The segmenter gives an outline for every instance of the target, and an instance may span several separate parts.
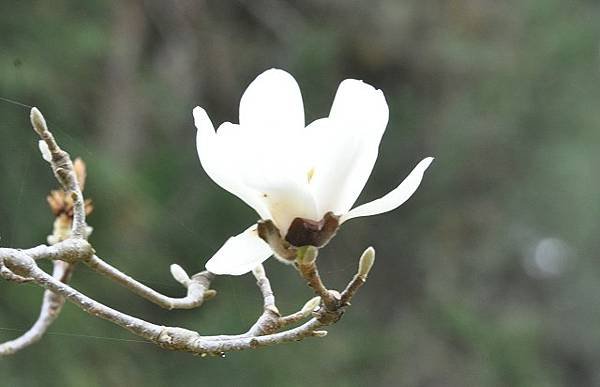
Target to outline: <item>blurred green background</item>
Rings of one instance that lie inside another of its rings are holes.
[[[343,320],[324,338],[208,359],[167,352],[134,337],[69,305],[41,343],[0,362],[1,386],[306,386],[600,386],[600,272],[599,259],[600,183],[595,170],[600,161],[600,3],[596,0],[496,0],[253,1],[93,1],[57,0],[0,2],[0,97],[41,108],[63,147],[89,163],[88,196],[95,200],[96,210],[88,221],[96,229],[91,240],[101,257],[169,295],[182,295],[182,289],[169,277],[168,266],[175,261],[195,273],[224,240],[256,220],[256,215],[238,199],[220,189],[204,173],[197,160],[191,111],[196,104],[205,107],[215,122],[236,121],[239,98],[250,81],[266,68],[281,67],[295,75],[302,89],[308,121],[327,115],[338,83],[345,78],[360,78],[384,91],[392,112],[375,170],[359,202],[376,198],[395,186],[423,156],[437,157],[415,196],[393,213],[349,222],[319,257],[325,282],[340,288],[354,272],[358,255],[371,243],[379,253],[372,275]],[[37,142],[28,122],[28,107],[0,100],[0,245],[23,248],[44,242],[53,221],[44,197],[56,184],[37,150]],[[220,295],[199,310],[165,312],[81,267],[74,276],[73,285],[105,303],[157,323],[186,326],[207,334],[244,331],[259,314],[261,302],[251,276],[219,278],[214,284]],[[42,292],[33,285],[17,286],[0,282],[0,340],[10,340],[34,322]],[[291,313],[312,295],[293,270],[272,260],[266,264],[282,311]]]

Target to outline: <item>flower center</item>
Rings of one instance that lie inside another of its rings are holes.
[[[332,212],[327,212],[320,221],[316,221],[309,219],[296,217],[292,222],[285,237],[285,240],[294,246],[298,247],[310,245],[317,247],[322,247],[335,235],[339,227],[339,216],[334,215]]]

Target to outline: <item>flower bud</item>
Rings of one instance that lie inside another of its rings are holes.
[[[204,300],[205,301],[206,301],[213,298],[217,295],[217,291],[212,289],[207,289],[209,290],[204,291],[204,296],[203,294]]]
[[[41,112],[35,107],[34,106],[31,110],[30,115],[30,119],[33,127],[36,132],[40,135],[46,131],[47,131],[47,125],[45,120]]]
[[[171,264],[170,269],[171,273],[175,280],[185,286],[187,286],[190,280],[189,276],[181,266],[176,264]]]
[[[373,247],[368,247],[363,253],[359,261],[359,266],[357,274],[360,277],[364,280],[366,279],[374,263],[375,257],[375,251]]]
[[[307,301],[303,307],[302,306],[301,313],[305,316],[309,316],[320,304],[321,300],[322,299],[318,296]]]
[[[46,142],[42,140],[38,141],[38,146],[44,160],[48,162],[52,162],[52,156],[48,146]]]

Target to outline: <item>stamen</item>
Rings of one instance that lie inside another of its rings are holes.
[[[309,169],[307,173],[307,182],[310,183],[313,177],[315,172],[315,168],[313,167]]]

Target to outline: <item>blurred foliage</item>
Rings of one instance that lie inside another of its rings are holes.
[[[600,59],[600,4],[596,1],[533,0],[500,2],[491,0],[251,1],[40,1],[0,2],[0,133],[2,176],[0,195],[0,244],[27,247],[44,242],[53,222],[44,197],[56,184],[39,156],[24,104],[40,107],[66,150],[87,160],[89,172],[87,193],[95,202],[93,243],[103,258],[170,295],[182,294],[167,272],[174,261],[196,272],[223,241],[257,219],[249,208],[209,180],[197,162],[191,111],[196,104],[205,107],[215,122],[236,121],[239,97],[249,82],[267,67],[282,67],[296,76],[303,91],[308,121],[327,115],[337,84],[344,78],[360,78],[384,90],[392,114],[373,175],[359,202],[374,198],[393,188],[423,156],[437,156],[417,195],[395,212],[348,223],[319,259],[327,282],[340,287],[353,272],[359,254],[371,243],[379,254],[371,279],[343,321],[332,329],[328,338],[208,359],[167,352],[138,341],[117,327],[91,317],[69,304],[42,343],[0,363],[3,386],[158,386],[169,385],[352,386],[592,386],[600,384],[600,276],[599,259],[600,183],[594,170],[600,163]],[[221,277],[214,283],[220,295],[199,310],[164,312],[82,268],[74,276],[74,285],[105,303],[158,323],[184,325],[205,333],[242,331],[255,319],[261,306],[251,277]],[[0,339],[9,340],[32,323],[39,307],[40,289],[0,283]],[[311,296],[292,269],[274,261],[267,264],[283,312],[293,311]]]

